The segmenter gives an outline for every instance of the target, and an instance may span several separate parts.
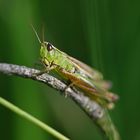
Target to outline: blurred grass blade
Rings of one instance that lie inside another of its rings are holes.
[[[36,125],[48,132],[54,136],[61,140],[70,140],[70,139],[61,134],[52,128],[42,122],[36,118],[24,111],[19,108],[8,101],[4,99],[1,97],[0,98],[0,104],[4,106],[17,114],[22,117]]]

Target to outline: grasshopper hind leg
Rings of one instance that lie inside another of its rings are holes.
[[[76,83],[78,83],[78,81],[73,82],[69,80],[67,81],[67,85],[64,89],[65,97],[67,97],[68,95],[67,91],[69,89],[67,88],[71,88],[75,91],[78,92],[77,88],[75,86]]]
[[[93,93],[91,97],[91,95],[92,94],[88,94],[89,98],[90,96],[92,100],[94,100],[100,104],[102,106],[106,108],[110,109],[114,108],[114,103],[112,102],[107,101],[106,99],[102,98],[103,97],[99,95],[101,94]],[[66,86],[64,90],[65,96],[66,98],[68,96],[67,89],[74,86],[74,87],[78,87],[76,88],[74,88],[74,90],[78,90],[76,89],[79,87],[75,86],[78,84],[78,81],[73,82],[69,81],[69,85]],[[87,87],[86,88],[89,90]]]
[[[75,84],[69,80],[67,82],[68,85],[64,88],[65,97],[69,96],[68,95],[67,91],[69,87],[70,88]]]

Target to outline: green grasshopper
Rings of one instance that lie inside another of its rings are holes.
[[[66,80],[70,81],[71,84],[67,87],[72,86],[74,86],[80,89],[85,92],[85,94],[89,96],[92,99],[96,101],[103,106],[108,108],[111,109],[114,101],[118,100],[118,96],[112,93],[108,92],[108,90],[110,87],[108,82],[103,80],[103,75],[99,72],[96,70],[95,70],[82,62],[76,59],[61,51],[55,47],[50,43],[43,40],[42,43],[37,33],[34,28],[35,27],[32,27],[41,45],[40,51],[41,61],[45,67],[47,72],[53,70],[56,72]]]

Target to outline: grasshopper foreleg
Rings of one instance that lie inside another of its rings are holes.
[[[36,77],[37,76],[43,75],[41,74],[50,73],[48,72],[56,68],[56,66],[52,60],[52,63],[51,61],[49,65],[44,63],[43,61],[40,62],[44,65],[45,69],[37,73],[32,74]]]

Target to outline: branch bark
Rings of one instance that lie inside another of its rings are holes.
[[[68,88],[67,90],[64,89],[68,86],[66,84],[54,77],[48,74],[44,74],[37,76],[35,76],[35,73],[41,72],[39,70],[33,69],[25,66],[21,66],[12,64],[0,63],[0,72],[9,75],[14,75],[19,76],[25,78],[31,79],[36,81],[41,82],[61,92],[58,92],[65,96],[66,95],[72,99],[89,117],[93,120],[100,129],[103,134],[105,134],[105,137],[110,140],[120,140],[120,138],[119,134],[114,125],[111,119],[107,110],[99,105],[98,103],[92,100],[91,100],[81,92],[73,89],[72,88]]]

